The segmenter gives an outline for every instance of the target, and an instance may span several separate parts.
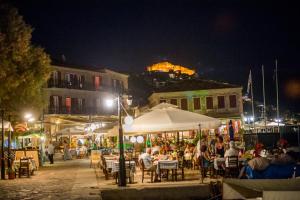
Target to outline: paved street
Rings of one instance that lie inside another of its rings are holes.
[[[53,165],[46,164],[46,166],[37,171],[35,175],[30,178],[23,177],[12,180],[0,180],[0,199],[70,199],[100,199],[99,190],[97,186],[97,182],[94,170],[89,168],[89,159],[74,159],[76,160],[64,161],[60,160],[55,162],[55,164]]]

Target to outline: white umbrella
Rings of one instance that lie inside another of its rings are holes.
[[[83,127],[79,127],[75,126],[75,127],[66,128],[61,130],[57,132],[57,134],[66,135],[82,135],[87,133],[84,129]]]
[[[218,128],[221,124],[221,120],[195,113],[179,109],[172,107],[166,107],[159,109],[153,109],[149,112],[135,119],[131,126],[124,126],[124,132],[129,133],[149,133],[171,131],[178,131],[195,130],[199,129],[199,125],[203,129],[213,129]]]
[[[10,122],[5,120],[4,121],[4,125],[3,123],[4,127],[4,130],[9,130],[13,131],[13,129]],[[0,117],[0,131],[2,128],[2,120]]]

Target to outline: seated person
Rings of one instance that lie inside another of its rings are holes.
[[[221,156],[222,157],[224,157],[224,152],[225,152],[224,148],[223,137],[221,136],[218,137],[218,142],[217,142],[215,147],[216,149],[215,148],[215,153]]]
[[[151,156],[151,148],[147,148],[146,151],[146,153],[141,154],[139,160],[143,160],[144,166],[146,170],[154,171],[155,173],[155,180],[157,180],[158,176],[156,172],[156,168],[158,168],[154,165],[153,164]]]
[[[266,150],[264,148],[262,151],[261,149],[260,155],[257,157],[255,157],[249,161],[248,161],[247,165],[253,170],[262,171],[266,169],[270,164],[269,160],[266,158],[267,156]],[[245,170],[247,166],[245,166],[241,169],[240,173],[239,178],[242,178],[245,174]]]
[[[155,171],[155,165],[154,167],[152,163],[151,152],[151,148],[147,148],[146,151],[147,152],[140,155],[140,160],[144,160],[143,161],[145,168],[145,169],[149,170],[147,169],[152,169],[152,167]]]
[[[296,162],[295,158],[293,158],[293,152],[289,152],[285,153],[281,153],[280,155],[276,156],[271,160],[271,164],[280,165],[285,165],[297,163]]]
[[[230,141],[229,145],[229,149],[227,149],[224,155],[225,160],[225,164],[227,168],[228,166],[228,162],[227,157],[234,156],[238,156],[239,152],[235,149],[235,145],[234,141]]]

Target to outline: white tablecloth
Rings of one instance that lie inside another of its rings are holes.
[[[178,160],[159,160],[157,163],[157,171],[158,175],[160,173],[160,169],[178,169]]]
[[[116,162],[116,160],[113,160],[105,159],[106,165],[107,170],[108,169],[112,169],[114,165],[114,162]]]
[[[131,172],[135,173],[133,172],[135,172],[136,165],[134,161],[125,161],[125,165],[126,169],[129,168],[130,168]],[[112,167],[112,173],[118,172],[119,170],[119,161],[114,161]]]

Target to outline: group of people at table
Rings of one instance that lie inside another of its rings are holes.
[[[209,170],[212,176],[217,174],[226,175],[227,168],[230,168],[229,157],[236,157],[238,165],[236,169],[236,178],[247,178],[247,169],[259,171],[263,171],[273,164],[282,165],[296,164],[297,158],[293,153],[286,151],[286,145],[280,145],[279,143],[277,150],[267,151],[262,144],[255,146],[253,150],[245,152],[244,147],[235,145],[239,142],[232,140],[224,143],[222,135],[218,135],[213,139],[208,142],[208,137],[204,135],[198,142],[196,146],[190,143],[181,143],[178,145],[163,144],[165,145],[155,145],[151,148],[146,148],[145,152],[140,155],[138,159],[140,162],[142,159],[145,170],[151,171],[155,174],[154,181],[158,181],[158,179],[161,175],[160,168],[161,164],[165,164],[170,167],[164,169],[178,169],[179,166],[183,167],[192,168],[192,166],[199,165],[200,169],[204,168],[208,171],[201,172],[204,178]]]

